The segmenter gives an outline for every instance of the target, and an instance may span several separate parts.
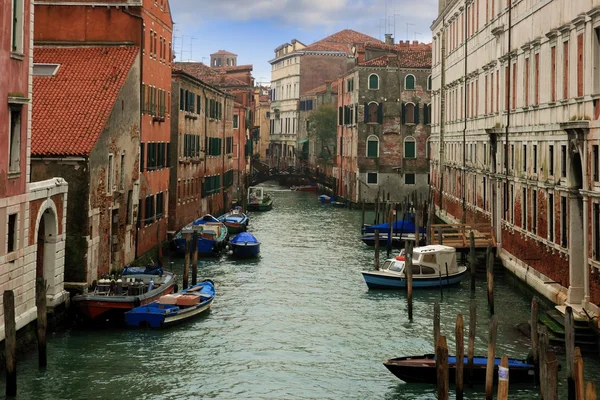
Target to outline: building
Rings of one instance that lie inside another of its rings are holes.
[[[35,72],[33,82],[34,98],[31,149],[32,156],[31,169],[32,178],[40,180],[55,176],[61,177],[70,182],[66,224],[65,278],[67,282],[86,287],[101,276],[120,269],[135,260],[136,220],[134,216],[139,191],[140,101],[140,52],[136,46],[73,46],[69,47],[37,46],[34,51]],[[164,200],[158,197],[156,215],[164,214]],[[156,162],[164,165],[166,152],[156,152],[164,158]]]
[[[258,154],[258,159],[264,163],[268,163],[269,154],[270,114],[270,100],[268,94],[262,94],[262,88],[256,88],[254,94],[254,103],[256,108],[254,115],[254,132],[257,132],[258,137],[257,144],[254,149],[255,154]]]
[[[141,97],[139,168],[140,174],[138,205],[134,209],[134,215],[138,220],[136,235],[136,256],[141,256],[148,252],[166,239],[168,204],[158,203],[169,198],[169,171],[164,162],[170,136],[171,85],[172,51],[172,30],[173,24],[168,0],[113,0],[103,3],[92,0],[73,1],[67,0],[39,0],[35,6],[36,21],[35,40],[36,45],[54,45],[85,46],[102,44],[136,46],[140,54],[141,82],[140,99]],[[162,215],[155,211],[165,210]]]
[[[433,102],[431,179],[438,215],[448,221],[490,222],[497,239],[499,255],[505,266],[547,298],[556,303],[569,303],[579,310],[584,307],[593,312],[600,303],[600,137],[600,76],[596,67],[600,62],[600,1],[570,1],[566,0],[506,2],[502,1],[450,1],[440,0],[438,17],[433,24]]]
[[[338,81],[326,81],[325,84],[305,92],[300,96],[299,115],[298,144],[299,157],[302,164],[312,169],[318,169],[329,176],[333,176],[333,162],[335,158],[336,150],[336,133],[334,129],[332,132],[332,140],[328,141],[316,136],[311,127],[311,123],[310,119],[314,112],[319,109],[322,105],[329,105],[335,110],[337,107]],[[333,120],[334,125],[337,120]]]
[[[30,166],[30,151],[32,111],[33,43],[33,2],[29,0],[19,1],[1,1],[0,6],[3,11],[0,15],[2,30],[0,46],[0,103],[0,148],[3,152],[0,162],[0,292],[10,290],[14,291],[16,330],[20,330],[35,320],[37,316],[36,299],[36,278],[44,278],[47,286],[47,307],[54,308],[64,303],[69,294],[64,290],[64,255],[66,230],[67,182],[57,177],[40,182],[31,181]],[[0,340],[4,340],[5,335],[3,309],[0,309]]]
[[[373,203],[380,192],[388,193],[392,201],[399,202],[415,191],[426,199],[429,193],[428,139],[430,132],[431,112],[430,101],[431,49],[427,45],[423,51],[420,45],[416,48],[395,49],[394,52],[363,61],[338,80],[338,132],[337,136],[338,150],[337,166],[338,194],[349,201]]]
[[[218,215],[230,208],[232,199],[234,168],[233,153],[234,149],[233,120],[234,98],[222,91],[205,83],[195,76],[176,67],[173,71],[172,84],[173,101],[171,105],[171,150],[169,154],[169,163],[172,167],[170,172],[169,229],[172,233],[177,232],[188,223],[208,213]]]

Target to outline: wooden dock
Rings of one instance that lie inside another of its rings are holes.
[[[490,242],[493,248],[496,249],[496,239],[492,231],[491,224],[432,224],[430,234],[431,240],[431,244],[441,244],[454,247],[459,251],[469,250],[470,246],[470,235],[472,231],[474,235],[476,249],[486,249]]]

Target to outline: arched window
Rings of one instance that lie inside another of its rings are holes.
[[[432,88],[432,77],[430,74],[427,79],[427,90],[429,90],[429,92]]]
[[[371,74],[369,77],[368,84],[368,88],[376,90],[379,89],[379,79],[378,75],[374,74]]]
[[[376,102],[372,102],[368,104],[368,120],[365,122],[370,122],[372,123],[379,122],[378,114],[379,110],[379,106]]]
[[[369,158],[378,158],[379,154],[379,139],[376,135],[372,135],[367,138],[367,152],[366,157]]]
[[[424,119],[423,123],[426,125],[432,124],[431,123],[431,113],[432,107],[431,103],[429,104],[424,104]]]
[[[410,74],[405,77],[405,90],[414,90],[415,88],[415,76]]]
[[[426,142],[426,158],[429,159],[431,158],[431,141],[429,137]]]
[[[415,111],[416,109],[414,104],[412,103],[406,103],[404,106],[404,123],[407,124],[414,124],[415,122]]]
[[[410,136],[404,140],[404,158],[416,158],[416,141],[414,137]]]

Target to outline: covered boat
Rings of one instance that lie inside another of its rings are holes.
[[[397,377],[403,381],[409,383],[418,383],[437,384],[437,376],[435,355],[429,353],[428,355],[394,358],[384,362],[385,367]],[[522,360],[509,359],[509,378],[511,383],[535,383],[534,376],[534,366]],[[471,378],[474,384],[484,384],[486,379],[487,357],[474,357],[473,362],[473,374]],[[448,356],[448,362],[450,383],[455,383],[456,360],[456,356]],[[468,358],[464,356],[464,372],[465,380],[469,379],[468,364]],[[494,378],[497,383],[498,369],[501,359],[497,357],[494,361],[495,368]]]
[[[237,235],[230,241],[230,245],[232,249],[232,254],[234,257],[245,258],[255,257],[259,255],[260,249],[260,244],[254,235],[248,232],[244,232]]]
[[[152,266],[148,267],[125,267],[122,276],[118,278],[107,277],[99,280],[91,292],[74,296],[71,301],[79,316],[88,321],[107,320],[121,320],[124,312],[138,306],[147,304],[175,290],[175,273],[163,271],[160,267]]]
[[[332,202],[333,200],[333,198],[327,195],[323,194],[318,197],[320,203],[323,204],[328,204]]]
[[[248,187],[248,195],[247,210],[252,211],[267,211],[272,209],[273,200],[271,199],[269,195],[264,192],[264,188],[259,186]]]
[[[219,254],[225,245],[228,233],[227,228],[221,221],[209,214],[208,214],[187,225],[179,232],[175,236],[172,241],[175,252],[181,255],[185,255],[186,251],[186,244],[185,233],[190,233],[190,238],[195,231],[197,235],[198,256],[210,256]],[[190,252],[193,252],[193,247]]]
[[[415,224],[410,220],[398,220],[393,222],[392,226],[393,234],[408,234],[406,233],[415,234]],[[381,223],[383,224],[370,225],[366,225],[362,227],[363,234],[374,234],[376,229],[381,233],[385,233],[389,232],[390,228],[389,223]],[[426,232],[426,228],[420,228],[419,232],[423,234]]]
[[[249,220],[247,215],[242,211],[241,207],[237,207],[218,217],[219,221],[225,224],[226,227],[229,234],[234,234],[246,231]]]
[[[169,294],[162,296],[156,301],[135,308],[125,313],[125,321],[127,325],[133,327],[148,326],[154,328],[160,328],[165,327],[188,320],[201,314],[209,310],[213,303],[215,295],[215,290],[213,282],[207,279],[189,288],[173,294]]]
[[[463,265],[458,266],[456,256],[456,248],[442,245],[428,245],[430,246],[416,247],[413,250],[412,275],[413,279],[413,287],[418,288],[428,288],[446,286],[459,283],[466,273],[467,267]],[[372,271],[362,271],[363,278],[370,289],[394,289],[406,287],[405,265],[405,258],[402,252],[399,256],[386,260],[380,270]]]

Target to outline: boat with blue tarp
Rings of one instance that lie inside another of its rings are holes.
[[[207,214],[202,217],[195,220],[191,223],[187,225],[180,231],[176,234],[171,243],[174,251],[180,255],[185,255],[186,251],[186,239],[183,234],[189,233],[190,237],[195,231],[197,234],[197,247],[199,256],[209,256],[218,255],[224,248],[228,234],[226,225],[210,214]],[[193,247],[190,252],[193,252]]]
[[[230,244],[232,251],[232,256],[240,258],[249,258],[258,256],[260,251],[260,243],[255,236],[250,233],[246,232],[242,232],[237,235],[232,239],[230,240]]]
[[[393,222],[392,227],[393,230],[392,234],[396,234],[415,233],[415,225],[413,221],[409,220],[398,220]],[[362,234],[373,234],[377,229],[381,233],[385,233],[389,232],[390,228],[389,223],[380,223],[382,224],[370,225],[366,225],[362,227]],[[419,228],[419,233],[425,234],[427,229],[423,228]]]
[[[224,223],[227,228],[229,234],[234,234],[246,231],[248,225],[249,219],[240,206],[238,206],[217,218],[220,222]]]
[[[216,292],[214,287],[214,283],[211,280],[207,279],[197,284],[179,292],[162,296],[156,301],[133,309],[125,313],[125,321],[127,325],[133,327],[148,326],[152,328],[161,328],[173,325],[177,323],[185,321],[197,316],[209,310],[213,303]]]

